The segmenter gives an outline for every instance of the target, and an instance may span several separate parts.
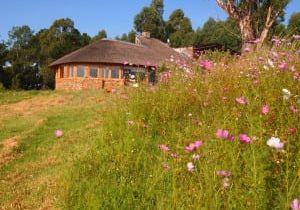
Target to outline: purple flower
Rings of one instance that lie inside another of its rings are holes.
[[[250,137],[245,134],[240,134],[239,136],[240,142],[247,144],[253,143],[252,142],[252,141]]]
[[[295,199],[291,202],[290,207],[292,210],[300,210],[300,203],[299,199],[295,198],[297,199]]]

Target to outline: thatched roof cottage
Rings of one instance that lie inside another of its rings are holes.
[[[138,78],[144,79],[151,83],[155,83],[155,70],[158,65],[167,60],[173,59],[184,63],[190,60],[186,57],[174,50],[166,44],[154,38],[150,38],[150,34],[145,31],[142,35],[137,37],[135,44],[116,40],[103,39],[95,43],[89,45],[70,53],[50,64],[50,67],[55,71],[56,89],[72,90],[76,90],[94,88],[102,88],[110,86],[121,86],[125,84],[127,80],[135,80]]]

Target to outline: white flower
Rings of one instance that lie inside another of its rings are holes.
[[[194,167],[195,168],[193,163],[192,162],[188,162],[187,165],[188,172],[189,171],[191,172],[194,171]]]
[[[269,66],[272,68],[274,68],[275,67],[273,61],[271,59],[267,59],[269,60],[267,61]]]
[[[280,142],[280,139],[275,137],[271,137],[267,142],[267,145],[271,147],[279,150],[283,149],[284,145],[284,143]]]
[[[266,70],[269,70],[269,67],[266,65],[265,65],[262,67]]]
[[[288,89],[284,88],[282,89],[283,95],[283,100],[288,100],[290,98],[291,94],[291,93]]]
[[[198,154],[193,154],[192,159],[195,160],[199,160],[200,159],[200,155]]]

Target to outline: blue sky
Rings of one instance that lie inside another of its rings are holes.
[[[0,27],[0,40],[7,40],[8,36],[8,31],[14,26],[28,25],[36,32],[43,28],[48,28],[55,19],[70,17],[75,23],[75,27],[81,31],[93,36],[100,30],[104,28],[107,32],[109,37],[112,38],[127,32],[133,28],[133,20],[135,15],[140,12],[143,7],[149,5],[152,0],[1,0]],[[166,20],[173,11],[178,8],[182,8],[186,15],[191,19],[194,29],[200,27],[210,17],[218,19],[226,19],[226,14],[216,5],[215,0],[165,0],[165,11],[164,16]],[[287,20],[293,12],[300,12],[300,0],[292,0],[287,9]]]

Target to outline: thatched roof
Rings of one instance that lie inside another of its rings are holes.
[[[156,39],[139,36],[137,39],[137,44],[130,43],[116,40],[103,39],[94,43],[84,47],[64,56],[61,58],[50,64],[50,68],[61,64],[74,63],[101,63],[122,64],[125,62],[135,65],[156,66],[165,61],[170,59],[172,56],[175,60],[179,60],[183,63],[187,62],[190,60],[174,50],[166,44]]]

